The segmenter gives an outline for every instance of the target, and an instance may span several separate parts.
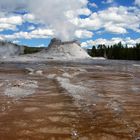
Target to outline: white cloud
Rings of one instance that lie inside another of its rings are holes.
[[[92,32],[85,30],[77,30],[75,33],[76,38],[83,39],[88,38],[92,38],[93,34]]]
[[[97,4],[93,2],[94,3],[89,3],[90,6],[96,8],[98,8],[98,5]]]
[[[30,32],[18,32],[11,35],[6,35],[0,36],[3,38],[12,40],[17,39],[24,38],[25,39],[40,38],[51,38],[49,37],[54,36],[54,32],[52,30],[48,29],[37,29],[35,30],[34,30]]]
[[[12,16],[4,17],[0,17],[0,31],[2,31],[7,29],[12,30],[17,30],[16,26],[19,25],[21,25],[23,22],[23,20],[21,16],[17,16],[13,15]]]
[[[30,11],[30,14],[27,14],[22,16],[22,19],[25,23],[25,21],[34,22],[35,19],[38,19],[35,22],[40,21],[46,25],[47,27],[55,30],[55,35],[53,36],[60,38],[64,40],[69,40],[74,39],[75,34],[75,30],[76,30],[79,28],[69,21],[72,19],[70,18],[77,18],[81,15],[84,15],[89,16],[91,13],[87,6],[88,2],[88,0],[53,0],[27,0],[29,1],[21,0],[2,0],[4,1],[0,1],[0,11],[3,11],[7,13],[11,13],[16,10],[19,9],[25,9],[28,11]],[[10,23],[9,27],[8,25],[1,25],[1,30],[2,30],[4,26],[4,29],[10,29],[14,30],[16,29],[16,25],[20,25],[18,24],[17,24],[14,26],[13,27]],[[70,11],[72,12],[74,17],[69,17],[65,14]]]
[[[5,39],[1,36],[0,35],[0,40],[4,40]]]
[[[33,15],[35,15],[36,18],[39,19],[45,23],[49,28],[53,28],[55,31],[55,36],[64,40],[69,40],[74,39],[75,34],[75,30],[77,30],[78,26],[76,26],[72,23],[70,22],[71,20],[71,18],[78,18],[79,16],[79,14],[89,15],[91,13],[89,9],[87,9],[88,0],[50,0],[29,0],[28,3],[29,10],[30,10]]]
[[[76,23],[78,27],[78,25],[82,28],[92,30],[97,30],[101,28],[102,28],[103,23],[102,22],[97,16],[93,19],[91,19],[91,17],[84,19],[82,19],[78,18],[80,19],[75,19],[75,21],[73,20],[72,22],[75,24]],[[93,14],[98,15],[96,13]]]
[[[17,30],[17,25],[21,25],[25,22],[27,21],[32,23],[36,23],[34,15],[30,14],[20,15],[9,13],[4,12],[0,12],[0,31],[9,30],[17,31],[18,29]]]
[[[9,35],[1,35],[0,37],[4,39],[11,40],[24,38],[25,39],[41,38],[48,38],[56,36],[54,35],[54,31],[50,29],[36,29],[34,30],[33,30],[29,32],[22,32],[22,31]],[[75,33],[75,38],[82,39],[87,39],[92,38],[93,34],[93,32],[86,30],[76,30]]]
[[[139,6],[140,8],[140,0],[135,0],[135,4]]]
[[[114,2],[114,0],[105,0],[101,3],[105,4],[109,4]]]
[[[115,26],[111,24],[112,25],[107,24],[105,25],[105,29],[108,33],[109,32],[117,34],[123,34],[127,33],[127,30],[125,28],[117,26]]]
[[[126,38],[113,38],[109,40],[101,38],[94,40],[89,40],[85,42],[82,43],[82,47],[88,47],[92,48],[93,45],[96,46],[100,44],[101,44],[104,45],[102,44],[110,46],[116,44],[120,42],[124,45],[126,45],[127,43],[128,47],[133,47],[136,43],[140,43],[140,38],[136,39],[132,39],[129,37]]]
[[[41,36],[53,36],[54,34],[54,32],[50,29],[39,29],[32,31],[31,34]]]
[[[125,34],[132,30],[136,32],[140,33],[140,10],[137,6],[129,7],[122,6],[114,7],[110,7],[104,10],[92,13],[89,8],[88,10],[87,4],[96,8],[97,8],[96,3],[89,3],[88,0],[53,0],[55,1],[49,0],[29,0],[28,2],[24,0],[4,0],[0,2],[0,31],[8,29],[12,30],[17,31],[17,25],[20,25],[27,21],[37,23],[42,22],[46,25],[47,29],[36,29],[32,25],[27,28],[30,32],[18,32],[11,35],[1,35],[0,39],[3,38],[9,39],[14,38],[12,39],[19,38],[41,38],[56,37],[60,38],[64,40],[71,40],[75,38],[75,36],[78,38],[91,38],[94,33],[88,30],[97,31],[99,30],[111,33],[120,34]],[[11,12],[17,9],[25,8],[26,4],[26,10],[30,10],[30,13],[23,15],[16,15]],[[135,5],[140,5],[140,0],[135,0]],[[113,0],[104,0],[104,2],[109,3],[113,3]],[[89,16],[84,19],[79,16],[84,15]],[[105,42],[107,40],[99,40]]]
[[[74,11],[73,10],[65,11],[64,15],[69,19],[67,20],[70,20],[74,18],[80,16],[78,15],[83,15],[88,16],[92,14],[92,12],[87,8],[80,8],[82,9],[78,9]]]
[[[36,27],[32,25],[30,26],[28,26],[28,31],[31,31],[35,29]]]
[[[16,24],[21,24],[22,22],[22,18],[19,16],[10,16],[12,17],[8,17],[0,18],[0,22],[2,23],[13,24],[18,25]]]
[[[88,8],[83,8],[78,10],[77,9],[77,14],[80,15],[84,15],[88,16],[92,13],[91,12]]]
[[[139,38],[135,40],[137,41],[135,42],[140,43],[140,38]]]
[[[27,14],[23,15],[23,17],[24,21],[33,22],[35,22],[35,16],[32,14]]]
[[[71,20],[72,23],[78,26],[79,26],[84,29],[92,30],[97,31],[95,30],[103,29],[108,32],[119,34],[123,34],[128,32],[128,29],[132,30],[136,32],[140,32],[140,9],[139,9],[135,7],[128,7],[120,6],[118,7],[111,7],[105,10],[100,11],[92,13],[91,16],[85,19],[76,18]]]
[[[39,47],[45,47],[47,45],[43,44],[41,44],[35,47],[41,48]]]
[[[17,40],[14,40],[12,42],[15,44],[17,44],[21,41]]]

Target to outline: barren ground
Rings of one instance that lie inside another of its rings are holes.
[[[121,61],[97,60],[93,60],[88,63],[60,62],[49,61],[47,62],[32,62],[20,63],[16,62],[12,63],[4,62],[0,64],[0,140],[75,140],[140,140],[140,62],[130,61]]]

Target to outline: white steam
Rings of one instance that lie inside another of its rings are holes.
[[[27,7],[25,0],[1,0],[0,3],[0,12],[10,12],[21,9],[21,8],[25,8],[25,4]]]
[[[50,28],[54,29],[55,37],[57,37],[63,40],[69,40],[74,38],[75,31],[77,28],[75,25],[70,22],[70,18],[72,18],[78,16],[79,12],[77,11],[80,9],[86,8],[87,4],[87,0],[29,0],[29,4],[30,12],[34,14],[36,17],[37,18],[41,20]],[[67,14],[71,13],[71,16]]]
[[[59,38],[63,40],[71,40],[75,38],[75,31],[76,31],[78,27],[71,22],[73,18],[78,18],[79,15],[86,15],[90,14],[91,11],[87,8],[88,0],[1,0],[0,3],[0,13],[3,12],[11,13],[10,12],[22,9],[24,9],[28,11],[35,16],[37,20],[39,20],[45,24],[47,28],[49,28],[53,30],[55,35],[54,36]]]
[[[21,54],[23,54],[24,51],[24,47],[20,47],[10,43],[6,42],[0,42],[0,58],[6,58],[12,56],[17,56]]]

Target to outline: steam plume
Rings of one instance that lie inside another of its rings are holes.
[[[55,36],[63,40],[73,40],[71,39],[75,38],[75,31],[77,28],[71,21],[72,18],[77,18],[80,14],[81,13],[77,11],[86,8],[87,10],[87,6],[88,0],[1,0],[0,3],[0,11],[4,10],[8,12],[9,12],[22,8],[26,9],[26,10],[35,15],[36,18],[41,20],[46,26],[54,30]]]
[[[71,12],[72,14],[72,16],[78,16],[78,14],[76,14],[76,12],[78,9],[85,8],[87,5],[87,0],[29,0],[29,8],[32,13],[38,18],[40,19],[45,23],[51,28],[54,29],[55,35],[57,37],[63,40],[69,40],[74,38],[75,29],[76,29],[75,25],[71,23],[66,13]]]

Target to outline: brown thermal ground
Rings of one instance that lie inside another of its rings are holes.
[[[59,63],[55,62],[45,63],[15,63],[11,64],[5,63],[0,63],[0,140],[139,140],[140,138],[140,64],[137,62],[123,62],[102,60],[97,60],[99,61],[88,64],[68,63]]]

